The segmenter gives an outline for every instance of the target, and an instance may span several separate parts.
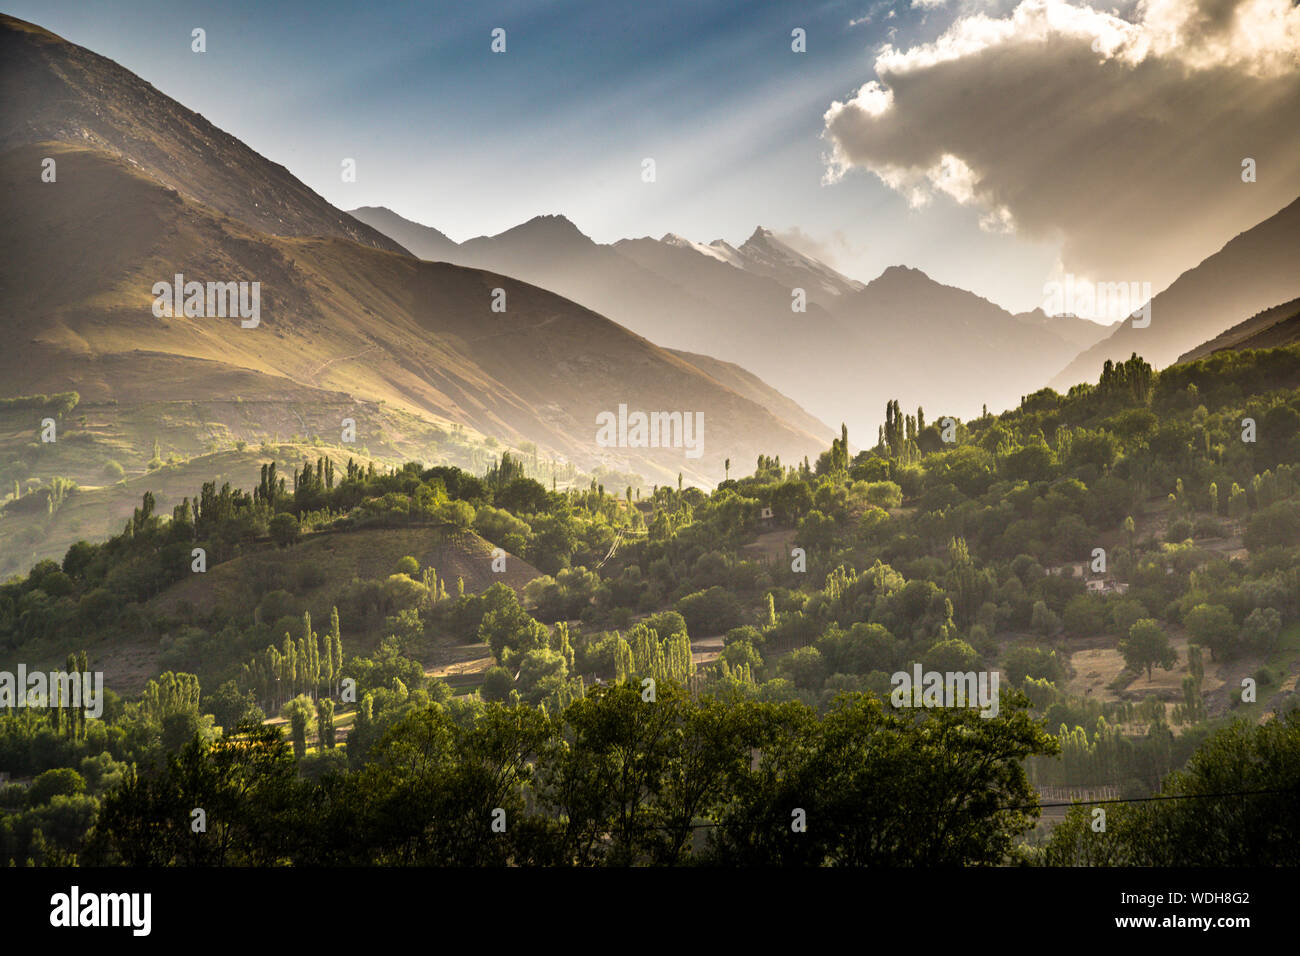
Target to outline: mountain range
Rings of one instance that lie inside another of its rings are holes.
[[[556,291],[667,347],[709,355],[742,365],[824,421],[848,423],[851,440],[862,446],[873,445],[886,402],[893,399],[964,417],[1014,405],[1072,357],[1107,333],[1106,326],[1068,316],[1048,317],[1040,311],[1015,315],[972,293],[938,283],[918,270],[892,266],[869,284],[854,280],[781,241],[772,230],[759,226],[739,248],[720,240],[700,244],[675,234],[596,244],[564,216],[539,216],[494,236],[481,236],[458,244],[439,231],[377,206],[352,209],[351,215],[396,239],[418,256],[507,273]]]

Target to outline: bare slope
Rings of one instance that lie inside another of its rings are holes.
[[[152,178],[217,211],[263,232],[285,236],[332,236],[391,251],[405,252],[397,242],[337,209],[278,164],[272,162],[116,63],[27,22],[0,14],[0,100],[7,106],[0,114],[0,151],[47,141],[98,148],[121,157]],[[41,169],[39,164],[24,172],[35,177]]]
[[[796,403],[741,366],[704,355],[669,349],[670,353],[688,362],[726,387],[774,412],[783,420],[825,440],[827,444],[837,436],[828,425],[807,412]]]

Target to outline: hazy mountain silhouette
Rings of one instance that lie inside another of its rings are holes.
[[[740,365],[824,420],[843,417],[843,409],[857,399],[848,385],[809,377],[806,370],[821,356],[839,349],[851,335],[818,306],[810,305],[807,315],[792,315],[790,289],[765,276],[752,274],[686,248],[646,238],[607,245],[595,243],[564,216],[539,216],[494,236],[476,237],[449,249],[440,242],[442,234],[382,209],[354,209],[353,214],[378,228],[390,228],[427,252],[458,264],[489,269],[550,289],[609,317],[661,346]],[[824,425],[817,434],[830,434]]]
[[[1177,363],[1192,361],[1225,349],[1235,350],[1279,347],[1300,342],[1300,297],[1261,312],[1223,332],[1214,338],[1179,356]]]
[[[1123,360],[1135,351],[1157,368],[1172,364],[1183,354],[1210,340],[1246,315],[1251,315],[1300,295],[1300,198],[1273,216],[1230,240],[1221,250],[1185,272],[1151,300],[1150,326],[1136,329],[1131,321],[1124,322],[1115,332],[1079,355],[1052,379],[1051,386],[1063,392],[1076,382],[1095,379],[1106,359]]]
[[[939,284],[917,270],[894,266],[868,285],[856,282],[786,245],[761,226],[739,249],[719,240],[704,245],[671,233],[661,238],[624,239],[610,245],[596,244],[564,216],[540,216],[497,235],[479,237],[448,249],[437,230],[412,225],[385,210],[358,209],[353,214],[379,228],[394,228],[393,236],[457,262],[516,276],[581,302],[663,346],[740,365],[826,422],[848,422],[853,442],[871,445],[888,399],[939,404],[931,409],[964,416],[978,414],[985,403],[996,410],[1017,404],[1021,396],[1038,389],[1054,369],[1107,331],[1103,326],[1069,316],[1048,317],[1039,312],[1016,316],[973,294]],[[796,288],[806,290],[805,312],[793,311]]]
[[[1014,314],[1016,319],[1029,325],[1046,329],[1081,350],[1089,348],[1116,330],[1121,323],[1117,321],[1107,325],[1067,314],[1061,315],[1048,315],[1039,307],[1030,312]]]
[[[385,207],[362,207],[352,211],[350,215],[398,242],[417,257],[431,261],[449,261],[454,259],[454,252],[458,244],[437,230],[403,218]]]
[[[864,283],[848,278],[816,259],[800,252],[776,237],[772,231],[760,226],[754,232],[738,250],[743,269],[775,279],[788,287],[804,287],[810,298],[828,306],[837,297],[863,289]]]
[[[854,357],[862,362],[860,390],[880,401],[880,395],[896,398],[907,408],[923,403],[931,419],[943,412],[968,417],[979,414],[983,404],[996,411],[1017,405],[1021,396],[1038,389],[1058,363],[1077,349],[1048,325],[1026,322],[976,294],[936,282],[919,269],[892,265],[860,291],[844,297],[833,315],[868,345],[864,355]]]

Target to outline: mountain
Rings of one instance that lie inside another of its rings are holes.
[[[719,239],[707,244],[696,242],[674,233],[665,234],[658,242],[663,245],[692,252],[751,274],[773,280],[786,289],[789,296],[794,288],[803,288],[809,300],[829,309],[840,297],[863,289],[865,284],[844,276],[825,264],[796,250],[776,237],[772,231],[760,226],[739,249]],[[647,240],[632,240],[644,244]]]
[[[1106,360],[1122,361],[1135,351],[1158,369],[1173,363],[1184,353],[1215,337],[1242,315],[1252,315],[1300,295],[1300,198],[1273,216],[1230,240],[1221,250],[1184,273],[1151,300],[1149,327],[1136,328],[1128,321],[1102,341],[1080,354],[1052,379],[1051,386],[1061,392],[1081,381],[1093,381]]]
[[[0,356],[0,377],[10,395],[77,389],[87,402],[191,402],[216,392],[226,398],[282,392],[309,406],[317,395],[325,418],[304,422],[303,433],[338,434],[342,417],[324,395],[379,400],[435,422],[457,422],[515,444],[528,441],[586,467],[605,462],[642,470],[659,480],[682,471],[706,482],[724,456],[745,460],[767,450],[790,456],[819,452],[823,444],[678,358],[588,309],[512,278],[442,263],[430,263],[332,238],[292,239],[262,235],[168,190],[115,156],[96,150],[46,144],[0,155],[0,167],[18,186],[11,194],[12,217],[0,238],[0,284],[8,292],[0,319],[7,336],[26,345]],[[702,458],[684,458],[683,449],[602,449],[595,444],[597,412],[617,410],[621,403],[632,409],[703,412],[707,427]],[[259,326],[242,329],[239,320],[154,316],[152,287],[178,273],[199,281],[259,280],[263,299]],[[56,190],[18,171],[38,167],[40,155],[54,155],[65,172]],[[507,312],[490,310],[496,288],[506,291]],[[244,437],[268,433],[249,422]]]
[[[792,400],[749,371],[738,365],[703,355],[669,349],[670,353],[687,362],[729,389],[771,411],[784,421],[824,440],[828,443],[837,436],[826,424],[810,414]]]
[[[896,398],[907,408],[925,402],[932,421],[941,413],[969,417],[979,414],[984,403],[994,411],[1018,405],[1021,397],[1038,389],[1051,370],[1077,349],[1048,325],[1027,322],[975,294],[936,282],[919,269],[892,265],[860,291],[844,297],[832,315],[866,344],[863,355],[853,357],[863,365],[858,390],[876,405],[883,405],[883,397]]]
[[[458,244],[436,229],[406,219],[384,207],[362,207],[351,211],[350,215],[396,241],[419,258],[431,261],[449,261],[455,258],[455,250]]]
[[[739,268],[743,268],[743,258],[737,249],[719,239],[710,244],[699,243],[681,236],[674,233],[666,233],[659,241],[665,245],[692,251],[711,259]]]
[[[448,262],[509,275],[551,290],[608,317],[636,333],[647,336],[660,345],[700,351],[690,328],[711,305],[681,286],[644,269],[611,246],[595,243],[562,215],[542,215],[496,235],[472,238],[446,253]],[[379,217],[366,213],[372,221]]]
[[[833,376],[810,374],[820,363],[836,359],[856,337],[824,308],[810,300],[804,313],[792,312],[791,290],[774,279],[737,268],[720,258],[704,254],[686,242],[641,238],[620,240],[612,248],[660,280],[661,285],[688,289],[700,306],[695,312],[662,310],[660,315],[641,319],[640,332],[666,345],[739,365],[792,398],[824,422],[849,421],[855,433],[874,432],[876,412],[855,419],[860,401],[854,376]]]
[[[853,396],[848,388],[825,388],[802,373],[818,355],[835,349],[845,333],[820,306],[810,305],[806,316],[792,315],[790,291],[773,280],[734,268],[721,260],[672,243],[650,239],[624,240],[611,245],[595,243],[562,215],[542,215],[494,236],[476,237],[449,249],[417,241],[413,230],[391,233],[437,253],[454,263],[510,275],[558,293],[608,317],[661,346],[737,364],[785,395],[795,396],[796,402],[824,420],[838,416]],[[379,228],[397,228],[406,221],[391,211],[372,208],[352,210],[358,218]],[[822,423],[812,433],[832,435],[830,427]]]
[[[0,152],[47,141],[93,148],[117,156],[158,183],[254,229],[276,236],[331,236],[394,252],[406,252],[399,243],[339,210],[298,180],[284,167],[270,161],[116,63],[27,22],[0,13],[0,95],[7,107],[0,115]]]
[[[1030,312],[1019,313],[1014,316],[1017,320],[1033,326],[1046,329],[1068,342],[1076,348],[1081,350],[1089,348],[1116,330],[1122,324],[1118,321],[1105,325],[1069,314],[1048,316],[1040,307]]]
[[[1259,313],[1223,332],[1214,338],[1179,356],[1176,364],[1192,361],[1225,349],[1237,350],[1280,347],[1300,342],[1300,297]]]
[[[527,450],[535,468],[555,458],[589,470],[598,466],[639,473],[651,484],[684,478],[706,486],[722,478],[722,460],[753,461],[761,452],[795,460],[824,450],[825,441],[750,398],[778,399],[740,370],[702,369],[557,293],[496,273],[415,258],[399,245],[331,207],[284,171],[209,126],[210,150],[185,140],[203,125],[188,111],[112,63],[19,21],[6,19],[0,26],[3,71],[5,94],[64,83],[63,100],[40,92],[8,99],[0,173],[10,185],[0,240],[0,327],[11,345],[0,361],[0,486],[27,485],[5,508],[24,507],[59,476],[89,489],[156,469],[164,471],[221,449],[291,441],[300,449],[331,447],[333,456],[462,463],[480,472],[499,443]],[[599,440],[597,415],[627,410],[704,416],[699,455],[678,436],[677,447],[608,447]],[[101,116],[83,119],[79,76],[92,67],[103,82]],[[23,524],[21,542],[0,530],[3,546],[14,560],[30,555],[44,534],[39,522]],[[200,283],[190,316],[161,308],[178,273],[184,283]],[[231,197],[276,197],[286,205],[272,235],[264,218]],[[63,534],[98,534],[107,515],[79,508]],[[223,317],[211,306],[217,283],[231,283],[232,311]],[[232,304],[256,288],[260,305],[245,326]],[[47,415],[58,418],[57,441],[46,444],[34,438]],[[160,129],[175,130],[174,156],[151,141]],[[71,412],[45,410],[73,389],[80,395]],[[39,175],[45,157],[56,161],[57,179],[44,183]],[[69,121],[57,123],[59,102],[67,102]],[[23,136],[65,138],[23,144]],[[507,310],[492,310],[502,289]],[[120,495],[102,502],[119,509]]]

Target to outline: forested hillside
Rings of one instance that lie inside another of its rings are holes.
[[[322,456],[285,476],[269,463],[252,489],[207,484],[163,516],[148,493],[121,533],[104,543],[81,542],[0,587],[0,666],[109,672],[102,714],[94,719],[67,705],[0,715],[0,761],[16,778],[0,787],[0,853],[16,863],[655,863],[910,864],[1027,862],[1295,862],[1295,847],[1270,841],[1251,819],[1294,820],[1300,772],[1300,348],[1220,353],[1157,373],[1137,355],[1063,396],[1043,389],[1006,414],[965,421],[889,405],[875,445],[851,458],[845,434],[813,462],[767,458],[708,494],[692,487],[546,489],[507,453],[482,477],[448,466],[380,470]],[[915,667],[1001,674],[999,710],[900,708],[890,683]],[[1036,801],[1229,792],[1233,797],[1140,804],[1097,842],[1081,816],[1047,832]],[[198,793],[222,841],[193,840],[186,809]],[[1216,815],[1216,801],[1252,801],[1253,814]]]

